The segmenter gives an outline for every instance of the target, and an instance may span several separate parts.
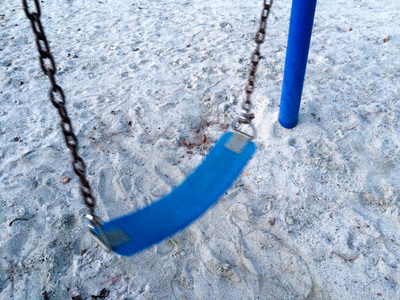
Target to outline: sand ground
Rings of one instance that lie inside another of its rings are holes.
[[[398,0],[376,1],[322,1],[318,3],[304,89],[299,125],[291,130],[283,129],[277,122],[290,14],[291,1],[276,1],[268,23],[268,36],[261,50],[264,57],[259,66],[254,96],[258,151],[241,176],[223,198],[192,226],[154,247],[128,258],[105,253],[92,240],[87,232],[86,213],[61,135],[57,113],[48,100],[49,83],[40,70],[32,32],[18,1],[0,0],[0,299],[70,299],[74,295],[89,300],[91,295],[107,294],[109,299],[400,299],[400,155],[400,62],[400,4]],[[222,135],[239,110],[262,1],[217,0],[155,1],[54,1],[44,0],[42,18],[58,68],[57,79],[66,91],[69,112],[80,143],[80,152],[88,166],[88,176],[97,198],[97,212],[104,219],[113,218],[148,205],[172,190],[200,163],[213,143]],[[73,178],[67,185],[60,181],[66,176]],[[192,145],[189,150],[184,139]]]

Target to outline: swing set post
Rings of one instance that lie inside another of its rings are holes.
[[[279,117],[279,123],[285,128],[289,129],[293,128],[297,125],[304,81],[309,50],[312,32],[314,18],[317,0],[293,0],[292,5],[287,48],[286,55],[283,81]]]

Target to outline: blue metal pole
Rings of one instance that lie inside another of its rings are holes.
[[[285,64],[283,81],[279,117],[279,121],[282,126],[289,129],[294,127],[298,124],[298,119],[304,80],[312,31],[313,24],[317,0],[293,0],[292,5],[288,41]]]

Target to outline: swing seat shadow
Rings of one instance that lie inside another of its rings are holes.
[[[230,132],[223,135],[197,169],[179,186],[170,193],[154,203],[140,210],[104,223],[102,229],[113,251],[120,255],[129,256],[145,249],[173,235],[188,226],[199,217],[220,198],[236,179],[252,156],[256,149],[255,144],[239,134]]]

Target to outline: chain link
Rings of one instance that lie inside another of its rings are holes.
[[[48,41],[41,22],[41,10],[39,0],[33,0],[35,11],[28,6],[27,0],[23,0],[23,6],[26,16],[30,20],[32,29],[36,39],[36,43],[39,54],[40,64],[41,68],[45,75],[49,78],[51,85],[49,92],[50,99],[53,105],[58,111],[61,121],[61,127],[65,142],[72,155],[72,166],[75,173],[80,178],[80,190],[85,204],[89,210],[90,214],[94,215],[94,209],[96,204],[96,200],[92,192],[91,187],[86,177],[86,166],[83,160],[78,153],[78,141],[73,131],[72,125],[65,106],[66,102],[63,89],[58,85],[55,77],[56,71],[56,65],[52,54],[51,53]]]
[[[256,47],[251,56],[251,64],[249,72],[248,79],[245,89],[245,99],[242,105],[242,114],[239,118],[239,123],[244,124],[251,124],[251,120],[254,119],[254,114],[250,112],[252,107],[251,96],[254,90],[255,78],[256,73],[258,65],[262,57],[260,52],[260,48],[265,39],[267,19],[273,2],[273,0],[264,0],[259,29],[255,37]]]

